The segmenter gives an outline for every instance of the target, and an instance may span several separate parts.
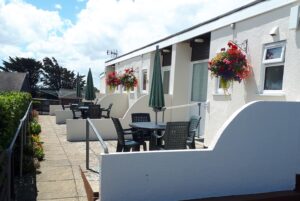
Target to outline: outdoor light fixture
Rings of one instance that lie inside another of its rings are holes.
[[[169,53],[171,51],[168,49],[162,49],[162,52],[165,53]]]
[[[204,41],[205,40],[201,38],[198,38],[194,39],[194,42],[197,43],[203,43]]]
[[[235,29],[235,23],[231,23],[230,25],[231,29]]]
[[[277,26],[275,27],[273,27],[270,32],[269,34],[272,36],[275,36],[279,34],[279,27]]]

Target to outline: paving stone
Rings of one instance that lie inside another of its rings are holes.
[[[47,156],[45,156],[46,159],[40,163],[41,167],[44,166],[69,166],[72,164],[67,160],[49,160],[48,161]]]
[[[77,179],[79,180],[75,180],[76,188],[78,196],[86,196],[86,194],[83,181],[82,179]]]
[[[79,201],[88,201],[87,197],[79,197]]]
[[[81,198],[65,198],[61,199],[45,199],[47,200],[43,199],[38,199],[38,201],[79,201]],[[83,201],[84,199],[84,197],[82,197]]]
[[[57,181],[66,180],[70,180],[74,179],[73,173],[71,167],[48,167],[44,166],[39,169],[39,170],[41,173],[37,175],[37,181]]]
[[[56,199],[61,198],[59,199],[70,198],[75,198],[77,197],[77,193],[75,184],[74,180],[67,180],[65,181],[43,182],[37,182],[38,196],[38,200],[45,199]]]
[[[65,153],[60,154],[56,154],[50,153],[52,154],[48,154],[46,158],[48,160],[68,160],[68,158]]]

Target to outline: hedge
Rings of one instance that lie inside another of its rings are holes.
[[[0,151],[7,148],[9,145],[15,133],[20,122],[20,120],[24,115],[29,105],[31,100],[31,96],[29,93],[19,92],[1,92],[0,95]]]

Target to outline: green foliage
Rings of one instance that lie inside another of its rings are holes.
[[[29,81],[30,87],[32,91],[37,88],[37,83],[39,82],[40,76],[42,72],[42,63],[39,61],[34,60],[36,59],[30,58],[24,58],[14,57],[16,58],[9,57],[9,61],[3,61],[3,67],[0,67],[3,71],[10,72],[28,72],[29,77]]]
[[[41,125],[37,122],[38,121],[34,119],[30,124],[30,133],[36,135],[38,135],[41,131]]]
[[[33,109],[38,109],[40,107],[41,101],[35,100],[33,100],[32,103],[33,105]]]
[[[44,151],[41,140],[40,141],[40,136],[38,135],[32,135],[33,152],[34,157],[35,157],[40,161],[44,159]]]
[[[43,76],[42,80],[45,87],[46,85],[47,87],[55,90],[59,90],[61,88],[68,89],[72,89],[76,88],[76,78],[77,78],[74,72],[75,71],[70,71],[66,68],[64,68],[58,64],[57,60],[54,58],[51,59],[47,57],[43,59]],[[78,78],[80,83],[81,88],[85,85],[85,81],[83,80],[85,76],[80,74]]]
[[[0,93],[0,151],[7,148],[9,146],[10,142],[14,135],[20,122],[20,120],[24,115],[28,107],[31,100],[31,96],[29,93],[17,92],[2,92],[4,93]]]

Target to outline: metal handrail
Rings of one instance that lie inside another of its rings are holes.
[[[93,124],[90,118],[87,118],[86,123],[86,169],[89,169],[89,138],[90,132],[89,134],[90,129],[89,128],[91,127],[99,141],[104,151],[104,153],[108,154],[109,153],[108,148],[101,136],[100,134]]]
[[[20,142],[20,157],[19,176],[22,177],[23,173],[23,155],[24,145],[26,145],[26,134],[28,130],[28,126],[30,118],[30,116],[32,108],[32,101],[31,101],[27,109],[27,110],[22,119],[20,119],[20,122],[13,138],[9,146],[6,150],[7,156],[7,165],[6,172],[7,170],[8,179],[6,184],[7,188],[7,195],[9,196],[6,198],[10,200],[13,196],[14,198],[14,190],[13,186],[14,178],[14,170],[11,169],[14,168],[12,157],[14,151],[14,147],[19,136],[21,137]]]

